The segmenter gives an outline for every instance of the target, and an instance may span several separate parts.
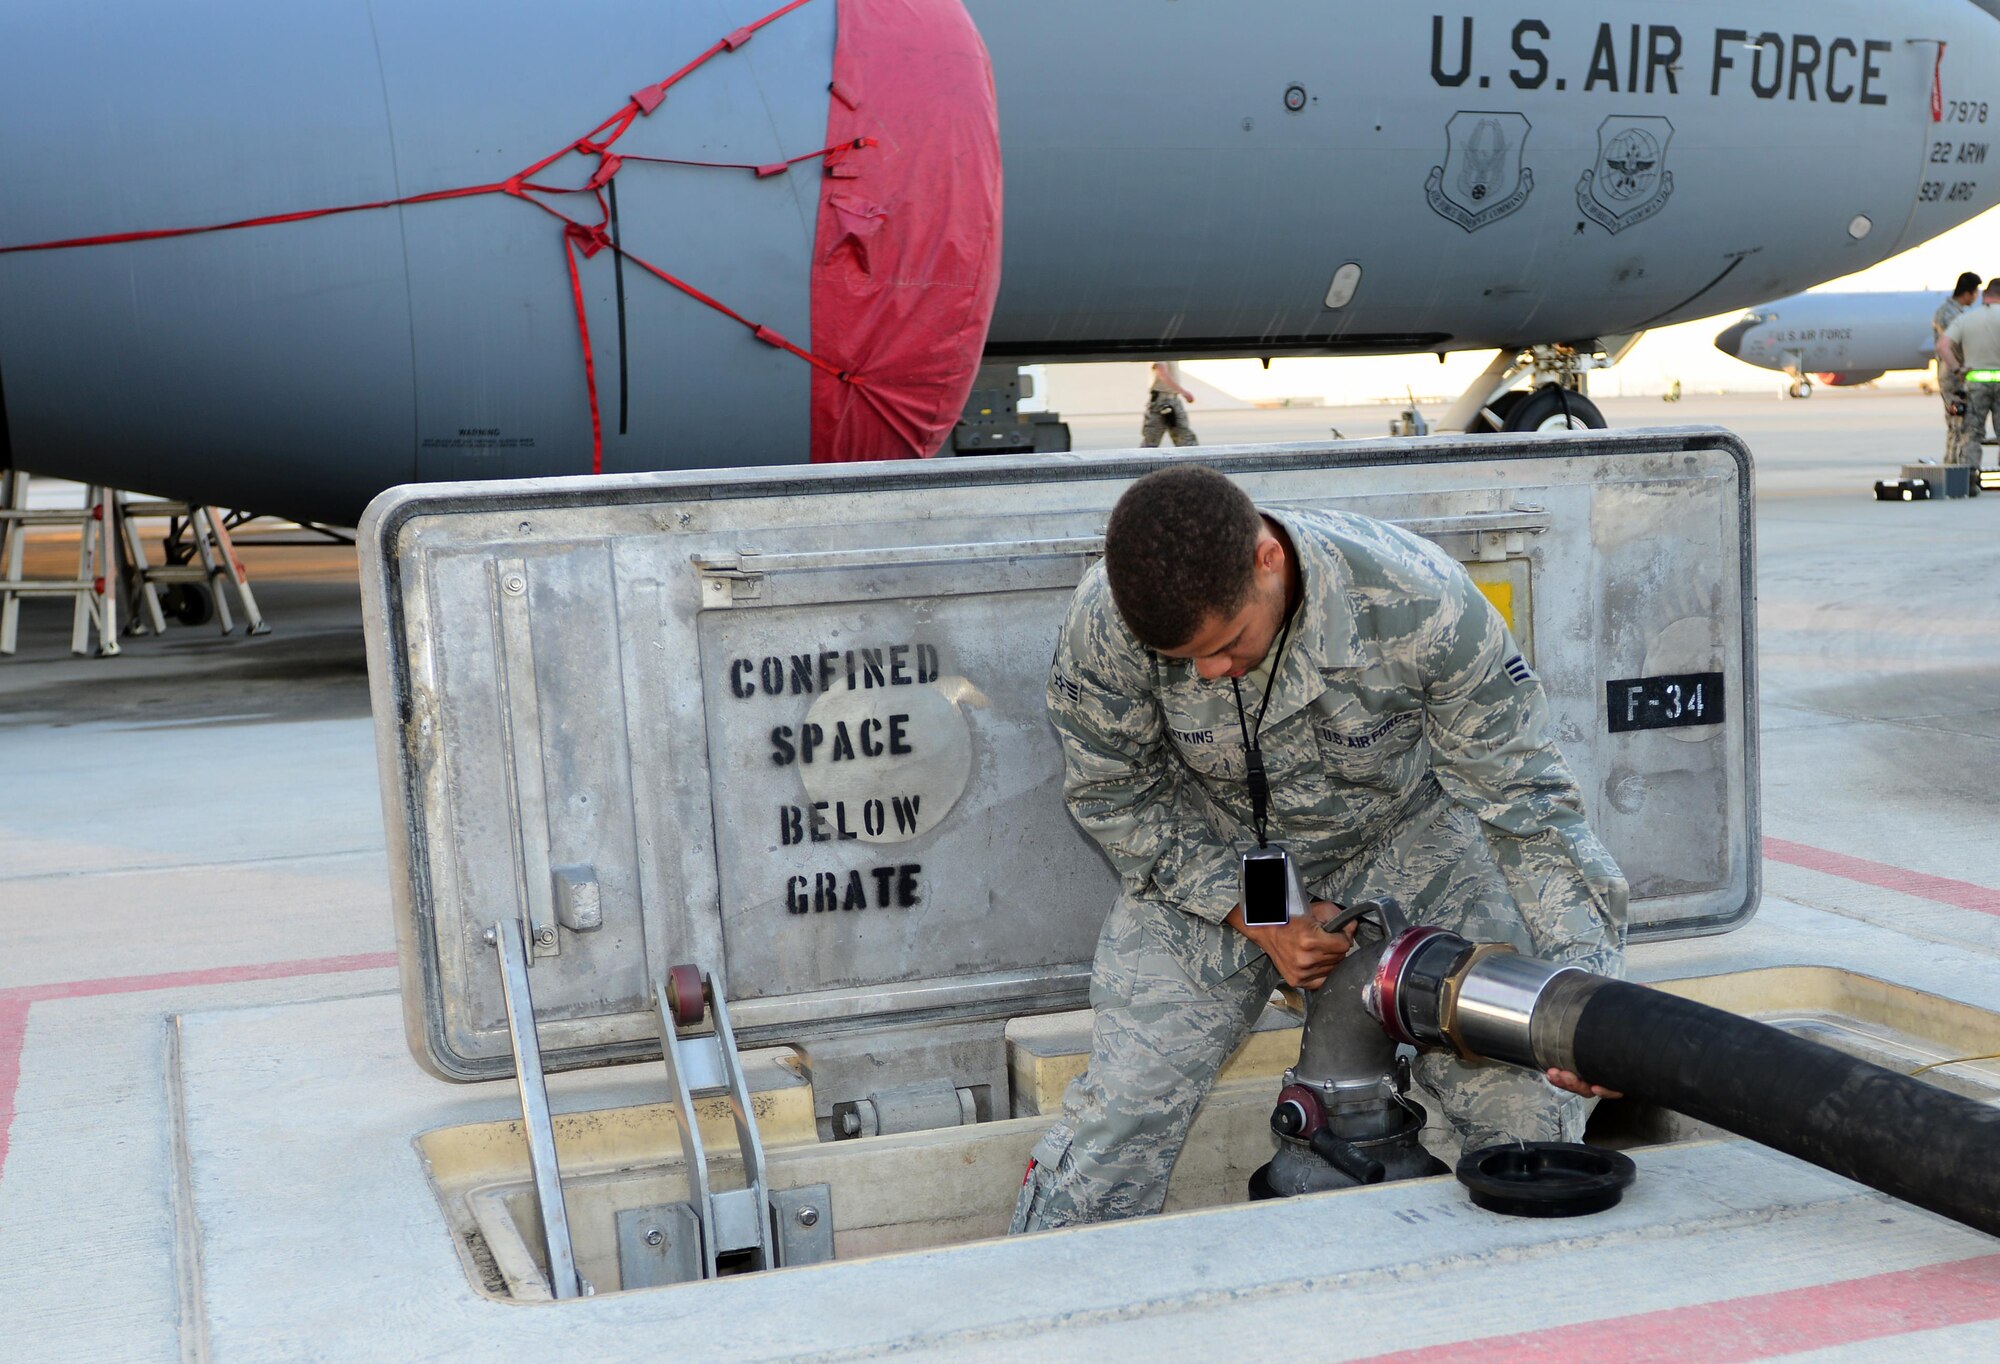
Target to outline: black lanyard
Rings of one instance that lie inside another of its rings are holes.
[[[1287,614],[1272,657],[1272,663],[1254,726],[1246,720],[1240,693],[1240,679],[1232,676],[1231,681],[1246,753],[1247,779],[1255,830],[1260,848],[1268,846],[1267,830],[1269,797],[1269,785],[1263,763],[1259,735],[1272,693],[1278,683],[1284,648],[1298,610],[1295,606]]]

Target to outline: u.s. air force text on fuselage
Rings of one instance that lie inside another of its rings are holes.
[[[1531,17],[1518,20],[1508,33],[1505,55],[1494,52],[1491,38],[1482,42],[1473,16],[1432,15],[1431,76],[1436,86],[1493,88],[1495,73],[1488,58],[1499,55],[1505,78],[1514,89],[1565,91],[1575,84],[1581,91],[1676,96],[1702,92],[1716,98],[1745,88],[1758,99],[1888,105],[1882,60],[1895,46],[1887,37],[1785,33],[1721,27],[1694,35],[1673,24],[1598,22],[1587,62],[1565,74],[1548,47],[1558,35],[1547,21]]]

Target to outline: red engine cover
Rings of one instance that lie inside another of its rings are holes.
[[[822,183],[811,289],[812,351],[855,377],[855,384],[816,371],[812,389],[811,456],[815,462],[921,457],[936,453],[958,420],[978,368],[998,289],[1001,240],[1001,169],[996,100],[988,53],[961,5],[902,0],[840,0],[827,134],[829,145],[855,138],[875,138],[876,146],[835,166]]]

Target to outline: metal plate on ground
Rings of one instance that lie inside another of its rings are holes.
[[[511,1065],[487,927],[517,917],[529,944],[544,1060],[553,1069],[657,1054],[648,982],[673,962],[698,961],[724,980],[741,1042],[796,1042],[927,1022],[988,1018],[1082,1004],[1091,951],[1116,878],[1062,809],[1059,750],[1042,702],[1053,638],[1074,586],[1097,553],[1108,508],[1134,477],[1179,457],[1152,452],[408,487],[382,495],[362,523],[364,601],[408,1028],[418,1059],[450,1079],[503,1075]],[[1635,937],[1720,931],[1749,917],[1758,896],[1750,457],[1727,432],[1691,429],[1203,450],[1264,505],[1348,509],[1402,523],[1460,559],[1511,623],[1550,695],[1558,736],[1599,830],[1632,882]],[[1612,734],[1605,708],[1609,680],[1721,673],[1732,701],[1721,724]]]

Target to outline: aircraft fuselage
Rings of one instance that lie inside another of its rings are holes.
[[[1759,305],[1718,334],[1715,345],[1726,354],[1765,369],[1797,374],[1873,377],[1887,371],[1927,369],[1934,357],[1935,338],[1931,322],[1947,295],[1941,291],[1807,293]]]
[[[991,57],[1005,180],[1000,279],[985,350],[988,360],[1394,353],[1586,341],[1742,307],[1862,269],[2000,203],[2000,173],[1984,166],[2000,116],[2000,5],[1993,0],[1781,0],[1752,8],[1713,0],[1470,0],[1429,7],[1273,0],[1213,6],[1185,0],[964,0]],[[193,500],[347,522],[382,488],[407,481],[590,472],[594,447],[577,309],[594,347],[605,472],[796,462],[818,447],[814,370],[742,323],[803,341],[818,331],[809,281],[828,259],[820,233],[836,196],[853,227],[840,250],[865,263],[870,225],[897,220],[874,199],[865,157],[832,195],[812,153],[829,127],[829,60],[852,0],[814,0],[692,74],[620,147],[664,157],[760,165],[808,154],[774,174],[627,165],[614,179],[621,241],[737,311],[735,321],[601,253],[567,277],[561,224],[501,197],[466,198],[181,239],[0,256],[1,463]],[[549,151],[773,1],[692,6],[506,6],[450,0],[372,9],[354,0],[310,0],[278,10],[234,0],[188,10],[112,0],[0,19],[0,245],[197,224],[398,197],[493,181]],[[578,189],[595,162],[572,154],[542,177]],[[935,396],[972,383],[957,372],[922,376]],[[947,197],[979,189],[941,174],[922,192]],[[871,91],[842,88],[832,101],[867,111]],[[885,287],[909,282],[883,261]]]
[[[1985,166],[2000,116],[2000,21],[1970,0],[1905,3],[1555,3],[1366,6],[1289,3],[1222,7],[1140,0],[1093,4],[1083,25],[1063,0],[967,0],[995,58],[1008,178],[1004,278],[988,354],[1049,360],[1153,353],[1247,355],[1383,353],[1510,346],[1612,335],[1733,310],[1867,267],[2000,203],[2000,167]]]

